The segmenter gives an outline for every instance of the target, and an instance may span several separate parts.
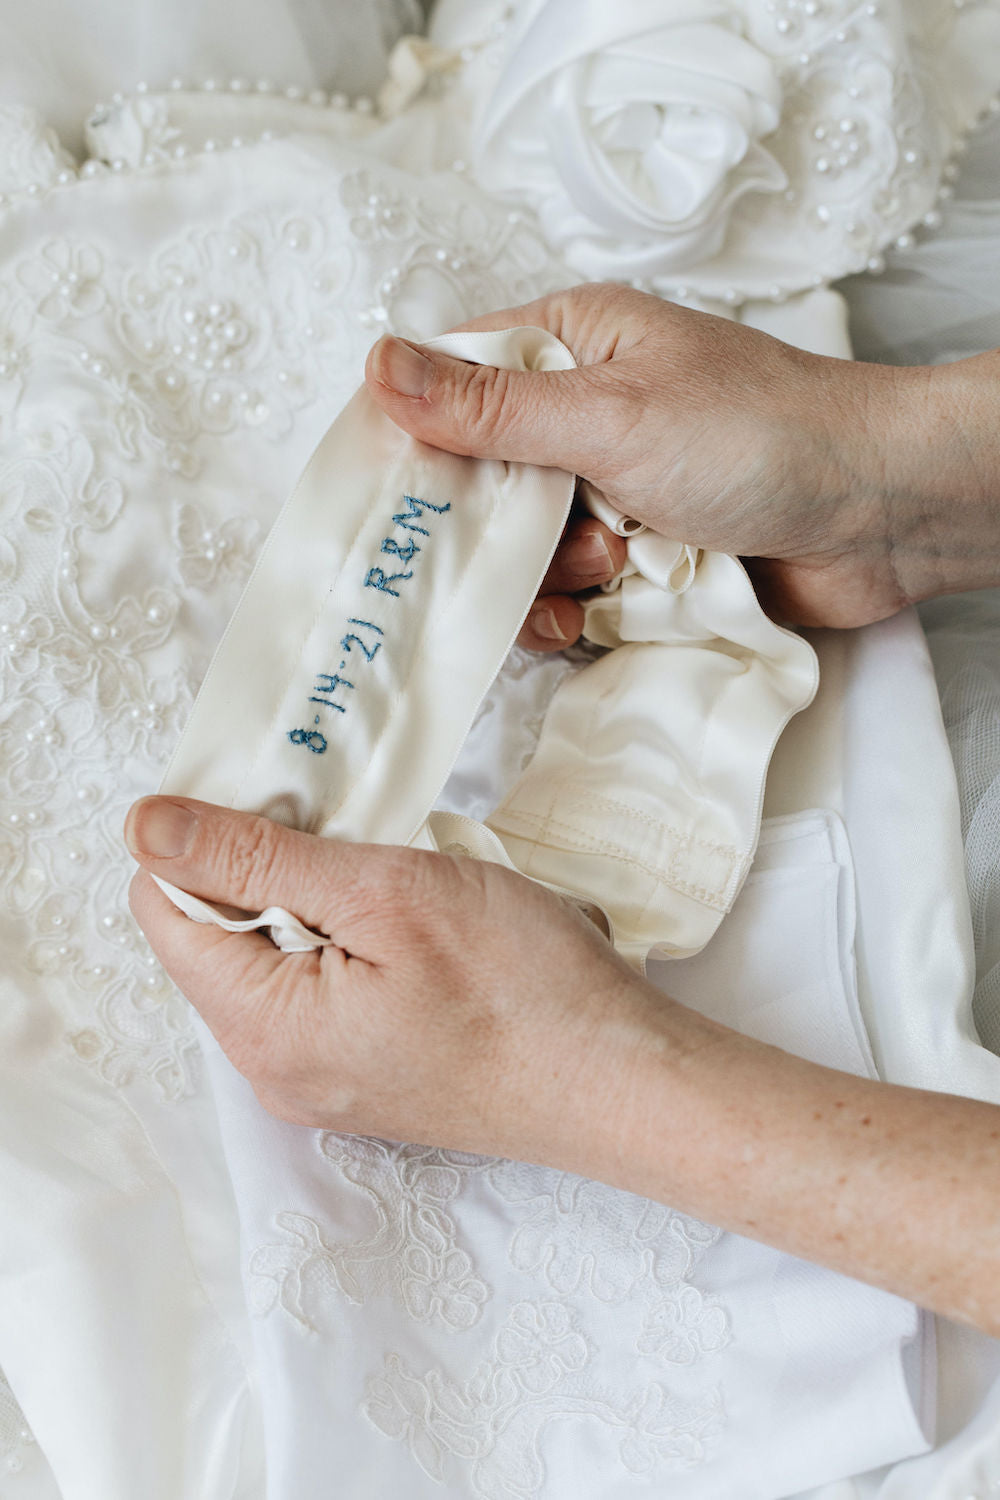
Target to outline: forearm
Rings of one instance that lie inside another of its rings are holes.
[[[891,408],[882,424],[887,440],[879,442],[881,400],[873,408],[873,464],[880,473],[887,506],[886,521],[892,540],[892,565],[904,596],[912,602],[938,595],[1000,584],[1000,350],[948,365],[885,371],[883,378],[891,382]]]
[[[595,1063],[604,1079],[615,1078],[601,1112],[589,1104],[576,1141],[576,1160],[560,1163],[912,1299],[930,1308],[1000,1335],[1000,1109],[980,1102],[872,1082],[829,1070],[743,1037],[670,1003],[638,1013],[634,1024],[618,1023]]]

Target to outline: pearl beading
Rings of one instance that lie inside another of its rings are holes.
[[[139,81],[130,95],[117,90],[111,97],[111,108],[120,109],[137,100],[156,96],[205,95],[269,98],[282,106],[334,112],[360,120],[377,118],[376,102],[364,95],[349,101],[347,94],[291,85],[283,87],[264,77],[254,81],[238,77],[225,81],[211,76],[191,84],[175,76],[159,92],[146,80]],[[180,143],[166,150],[146,152],[141,162],[133,165],[118,157],[106,162],[92,157],[75,170],[64,166],[50,181],[30,182],[16,193],[0,194],[0,211],[43,199],[52,192],[103,176],[180,165],[195,156],[238,150],[270,142],[286,132],[268,127],[255,134],[207,135],[196,144]],[[828,181],[852,169],[862,155],[860,122],[849,116],[817,124],[813,130],[812,172]],[[891,242],[896,249],[912,249],[920,230],[936,231],[942,222],[941,205],[953,198],[959,158],[968,150],[968,135],[979,125],[1000,112],[1000,90],[957,133],[933,205],[915,224]],[[793,37],[804,23],[822,15],[825,0],[775,0],[767,6],[779,35]],[[682,280],[672,285],[661,278],[633,278],[633,286],[682,302],[698,297]],[[881,274],[887,266],[883,254],[865,254],[846,274]],[[732,308],[760,294],[735,285],[723,289],[720,300]],[[766,295],[777,304],[803,289],[800,281],[772,284]],[[495,44],[509,28],[513,7],[508,5],[493,25],[488,41]],[[109,106],[100,101],[91,113],[91,123],[99,124],[109,116]],[[460,61],[467,66],[485,43],[461,48]],[[829,206],[820,203],[812,211],[822,224],[831,218]],[[863,13],[871,18],[880,15],[879,0],[868,0]],[[817,272],[808,283],[816,289],[828,283],[829,276]],[[835,33],[835,41],[845,43],[852,39],[849,26]],[[812,63],[811,55],[804,52],[797,60],[802,67]],[[452,169],[463,173],[467,164],[456,159]],[[956,10],[963,9],[967,0],[954,0]],[[794,190],[787,191],[786,198],[794,202]],[[848,96],[857,96],[858,90],[849,87]]]
[[[934,232],[942,225],[941,206],[955,197],[954,184],[960,173],[960,159],[968,152],[968,137],[981,125],[1000,114],[1000,91],[969,122],[956,138],[941,174],[942,179],[932,206],[914,226],[891,241],[891,248],[902,250],[912,249],[923,231]],[[813,140],[827,149],[813,158],[813,170],[820,176],[835,176],[851,167],[858,152],[850,151],[850,142],[857,140],[858,122],[849,117],[814,128]],[[686,284],[665,285],[661,279],[635,278],[631,284],[640,290],[655,291],[668,298],[682,302],[699,298]],[[886,269],[887,261],[880,252],[860,261],[849,274],[867,273],[880,276]],[[775,283],[769,289],[769,301],[781,303],[801,289],[798,284],[786,285]],[[736,306],[749,299],[750,295],[736,287],[730,287],[722,294],[726,305]],[[830,210],[822,203],[813,209],[816,216],[823,223],[830,217]],[[817,289],[828,283],[828,277],[816,273],[811,282],[813,288]],[[822,138],[816,135],[817,128],[825,130]]]
[[[131,93],[116,91],[110,98],[110,104],[98,100],[88,117],[91,124],[100,124],[110,118],[112,109],[121,109],[136,100],[155,96],[159,92],[166,96],[230,95],[273,99],[277,105],[291,105],[370,120],[377,114],[372,98],[363,95],[350,99],[345,93],[303,88],[296,85],[280,87],[267,78],[251,82],[237,77],[225,82],[211,77],[191,83],[174,76],[163,91],[157,91],[148,81],[139,81]],[[146,153],[141,164],[133,165],[118,157],[106,162],[92,156],[77,167],[63,166],[50,179],[29,182],[15,192],[0,193],[0,211],[16,209],[28,203],[39,201],[56,191],[112,174],[116,175],[183,162],[193,156],[240,149],[279,138],[283,131],[273,128],[266,128],[254,134],[243,132],[230,136],[208,135],[196,144],[178,144],[165,153]]]

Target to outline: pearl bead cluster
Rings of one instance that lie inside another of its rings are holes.
[[[933,207],[924,214],[918,224],[892,241],[892,248],[905,251],[917,244],[917,229],[936,231],[942,223],[941,205],[954,197],[954,184],[960,173],[959,159],[968,151],[968,136],[979,125],[1000,114],[1000,94],[996,94],[957,136],[942,172],[942,178]],[[813,170],[822,177],[835,176],[861,157],[864,147],[859,142],[857,152],[851,150],[851,141],[858,141],[863,129],[859,121],[846,116],[834,122],[819,122],[813,132],[814,142],[824,150],[813,160]],[[658,280],[655,285],[646,279],[635,279],[632,284],[642,290],[655,290],[672,300],[683,301],[713,296],[730,306],[761,298],[760,291],[729,287],[720,294],[706,294],[685,284],[667,285]],[[785,285],[775,283],[766,290],[768,299],[779,304],[802,289],[801,282]],[[885,271],[887,262],[881,253],[873,253],[864,263],[856,266],[854,271],[877,275]],[[807,283],[816,289],[828,284],[832,277],[816,272]],[[828,222],[832,216],[828,205],[818,204],[814,211],[820,222]],[[903,159],[910,165],[917,164],[916,152],[903,152]],[[791,189],[784,194],[787,201],[794,202],[798,195]],[[847,90],[849,94],[857,95],[858,90]],[[849,274],[842,270],[837,276]]]
[[[812,166],[815,174],[835,178],[856,167],[865,154],[866,147],[863,132],[855,118],[846,116],[836,121],[820,121],[813,127],[812,134],[814,144]]]

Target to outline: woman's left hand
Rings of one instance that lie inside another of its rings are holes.
[[[576,909],[514,872],[467,858],[390,847],[342,844],[291,831],[263,818],[178,798],[154,797],[135,804],[126,823],[128,843],[144,868],[132,883],[131,904],[155,951],[269,1111],[295,1123],[539,1162],[611,1183],[901,1294],[1000,1336],[1000,1207],[1000,1108],[973,1100],[891,1086],[832,1071],[728,1030],[675,1003],[634,974]],[[168,902],[147,871],[209,899],[253,909],[283,904],[339,945],[299,955],[282,954],[261,933],[235,934],[194,923]]]
[[[132,909],[154,951],[270,1112],[295,1123],[533,1159],[545,1158],[592,1172],[598,1163],[582,1159],[583,1120],[596,1106],[612,1113],[621,1071],[609,1068],[606,1032],[651,1003],[671,1004],[636,977],[577,909],[513,871],[476,860],[401,848],[341,843],[296,832],[261,817],[180,798],[151,797],[134,805],[126,824],[127,843],[142,866],[129,892]],[[150,877],[150,872],[209,900],[254,911],[281,904],[338,944],[303,954],[281,954],[262,933],[232,934],[182,916]]]

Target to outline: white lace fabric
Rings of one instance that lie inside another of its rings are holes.
[[[0,1360],[10,1383],[0,1430],[13,1500],[175,1500],[186,1495],[261,1498],[310,1494],[335,1473],[360,1496],[625,1496],[650,1485],[684,1496],[743,1483],[748,1411],[769,1497],[845,1472],[922,1446],[927,1390],[905,1351],[929,1347],[910,1308],[859,1288],[856,1321],[839,1320],[839,1284],[647,1202],[554,1173],[413,1146],[304,1133],[256,1113],[250,1091],[205,1044],[129,918],[120,828],[128,803],[157,784],[268,528],[331,417],[358,383],[366,347],[383,327],[417,338],[577,279],[525,206],[484,192],[468,169],[463,73],[506,48],[502,13],[470,6],[477,36],[436,33],[439,70],[396,118],[237,90],[147,92],[117,104],[91,129],[100,160],[79,174],[36,115],[6,111],[0,239],[0,819],[3,1087]],[[780,743],[766,811],[794,822],[764,825],[766,857],[721,931],[728,946],[689,962],[691,1000],[709,986],[707,962],[738,968],[748,1030],[862,1071],[869,1066],[858,1004],[885,1076],[993,1095],[994,1076],[968,1025],[972,943],[956,899],[960,849],[931,677],[912,621],[818,644],[825,687]],[[548,698],[573,665],[513,652],[473,727],[444,804],[481,819],[531,759]],[[804,1379],[816,1336],[800,1313],[823,1304],[847,1368],[873,1371],[886,1403],[864,1454],[819,1439],[829,1382]],[[948,1500],[1000,1477],[997,1446],[985,1428],[934,1477]],[[926,760],[905,765],[892,809],[866,756],[844,764],[841,748],[866,744],[875,728],[890,758],[919,741]],[[830,811],[845,818],[854,852],[861,918],[860,995],[853,1001],[851,872]],[[900,1467],[884,1494],[926,1500],[925,1470]],[[801,1335],[801,1357],[763,1379],[755,1351],[782,1348]],[[823,944],[788,943],[788,888]],[[931,35],[954,36],[949,10],[927,7]],[[898,213],[885,210],[876,239],[899,232]],[[933,929],[934,966],[911,961]],[[820,99],[803,106],[809,129],[826,116]],[[770,1292],[782,1265],[784,1322]],[[923,165],[932,196],[943,156]],[[884,891],[900,891],[900,912],[880,907]],[[927,755],[941,796],[927,803]],[[906,994],[908,1041],[893,1007]],[[755,1274],[733,1276],[738,1252]]]

